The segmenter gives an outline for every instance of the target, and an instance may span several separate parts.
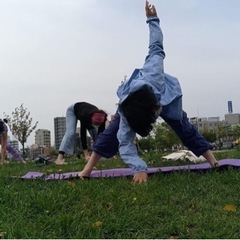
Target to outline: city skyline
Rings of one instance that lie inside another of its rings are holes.
[[[57,138],[62,138],[65,132],[66,131],[63,132],[62,128],[63,118],[66,118],[64,117],[54,117],[55,125],[58,125],[58,128],[60,128],[60,133],[57,133],[55,129],[57,127],[55,126],[53,131],[49,130],[51,129],[41,128],[36,128],[36,129],[29,138],[27,142],[26,146],[31,147],[29,146],[34,145],[36,144],[35,140],[36,134],[39,130],[43,130],[50,131],[51,143],[51,147],[55,147],[57,149],[60,145],[61,141],[62,140]],[[209,121],[218,121],[215,119],[219,119],[219,121],[236,121],[236,118],[231,119],[230,117],[229,119],[229,115],[231,115],[234,117],[237,115],[237,119],[240,118],[240,113],[231,112],[232,108],[232,104],[230,108],[227,109],[230,110],[224,115],[224,119],[219,116],[188,116],[190,120],[190,122],[193,121],[194,117],[196,120],[196,118]],[[76,133],[80,133],[80,122],[78,121],[77,127],[76,129]],[[12,135],[10,130],[10,140],[15,140],[17,139],[13,136]],[[164,120],[160,118],[159,118],[162,122]],[[56,138],[58,139],[56,143]],[[88,136],[90,136],[89,133]],[[229,123],[232,124],[234,123]],[[229,103],[228,106],[229,107]],[[226,118],[227,116],[227,120]]]

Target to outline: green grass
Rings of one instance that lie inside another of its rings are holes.
[[[74,163],[63,166],[38,166],[34,163],[29,163],[25,166],[17,163],[11,163],[0,167],[0,238],[49,238],[54,239],[65,238],[72,238],[76,239],[83,238],[91,239],[100,238],[108,239],[137,238],[215,238],[240,238],[239,220],[240,216],[240,171],[231,169],[221,172],[212,170],[202,174],[185,171],[171,174],[158,174],[150,177],[148,183],[143,185],[131,185],[131,178],[99,179],[66,181],[22,180],[9,177],[13,175],[19,176],[30,171],[39,171],[47,173],[77,171],[83,167],[85,161],[68,159]],[[120,159],[106,161],[102,161],[97,165],[98,169],[125,167]],[[161,156],[153,154],[144,156],[150,166],[156,166],[169,165],[170,163],[160,161]],[[216,153],[217,159],[232,158],[240,158],[240,149]],[[227,211],[223,209],[228,204],[237,210]],[[184,163],[176,162],[171,165]]]

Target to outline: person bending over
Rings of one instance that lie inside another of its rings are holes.
[[[80,137],[83,149],[85,160],[89,160],[90,156],[87,145],[87,129],[94,143],[97,137],[100,133],[104,131],[107,118],[107,114],[102,110],[99,109],[95,106],[89,103],[85,102],[79,102],[74,104],[73,104],[68,107],[66,113],[66,131],[61,143],[58,156],[55,164],[59,165],[66,164],[63,160],[65,153],[72,155],[74,148],[74,140],[76,135],[76,131],[77,121],[80,120]]]
[[[165,57],[165,53],[163,47],[163,35],[160,26],[160,22],[155,7],[147,2],[145,8],[147,19],[147,23],[149,26],[149,51],[142,68],[134,70],[129,80],[122,83],[117,92],[119,99],[118,109],[112,122],[99,137],[93,146],[93,152],[90,159],[84,168],[78,175],[81,178],[89,176],[94,166],[101,157],[109,158],[115,155],[119,151],[120,156],[123,160],[133,171],[133,183],[144,183],[148,179],[146,162],[138,156],[137,149],[133,142],[136,136],[136,133],[143,137],[147,136],[153,128],[153,124],[160,115],[170,126],[174,130],[185,146],[198,156],[203,155],[213,168],[218,165],[218,163],[211,151],[212,146],[197,130],[194,126],[189,123],[186,112],[182,108],[182,91],[178,79],[164,72],[164,67],[163,62]]]
[[[13,157],[15,159],[22,163],[26,164],[26,162],[21,155],[19,151],[12,146],[9,142],[7,138],[8,128],[6,124],[7,123],[7,119],[0,119],[0,135],[1,153],[1,159],[0,164],[4,164],[4,163],[6,159],[6,152],[9,152]]]

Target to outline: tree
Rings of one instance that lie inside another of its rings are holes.
[[[172,146],[177,145],[182,143],[176,134],[169,125],[165,122],[161,123],[156,123],[154,126],[153,132],[156,142],[158,150],[166,148],[167,149],[171,149]]]
[[[12,117],[9,116],[4,113],[4,115],[7,119],[8,120],[8,124],[13,134],[21,144],[23,149],[23,155],[25,155],[25,148],[24,144],[26,143],[28,138],[32,132],[36,129],[38,122],[36,122],[32,127],[32,119],[30,116],[30,112],[27,111],[27,108],[24,108],[23,103],[19,106],[21,107],[14,108],[16,109],[12,112]]]
[[[203,134],[202,135],[208,142],[212,143],[216,141],[217,140],[216,135],[216,133],[212,131],[205,131],[201,133]]]
[[[201,133],[202,135],[207,141],[212,143],[216,141],[217,137],[215,132],[214,131],[210,131],[206,128],[207,129],[203,129],[205,130]]]
[[[240,124],[235,124],[231,126],[230,125],[229,132],[230,135],[235,137],[235,141],[236,139],[238,142],[240,135]]]
[[[146,150],[148,151],[155,150],[155,139],[151,136],[149,134],[149,136],[142,138],[139,140],[139,145],[141,150],[146,151]]]

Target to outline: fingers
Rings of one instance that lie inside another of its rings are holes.
[[[152,12],[154,14],[156,14],[156,9],[154,5],[152,5],[151,13]]]
[[[140,172],[136,174],[135,174],[132,181],[133,184],[139,184],[146,183],[148,179],[148,176],[146,172]]]
[[[149,3],[150,2],[146,1],[145,6],[146,10],[148,7]]]
[[[154,5],[152,5],[147,1],[146,0],[145,8],[147,16],[152,16],[156,15],[156,9]]]
[[[213,166],[213,168],[221,167],[219,166],[221,165],[217,162],[215,162]]]
[[[145,8],[147,12],[151,12],[151,3],[150,5],[148,1],[146,1],[146,3]]]
[[[135,179],[137,180],[133,179],[132,183],[135,184],[140,184],[147,183],[147,179],[143,179],[145,180],[141,179]]]
[[[83,180],[88,179],[89,181],[90,177],[86,175],[85,174],[84,176],[82,172],[79,172],[77,176],[80,180]]]

